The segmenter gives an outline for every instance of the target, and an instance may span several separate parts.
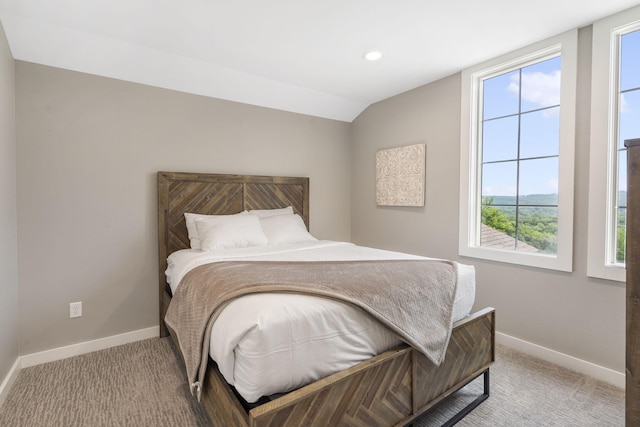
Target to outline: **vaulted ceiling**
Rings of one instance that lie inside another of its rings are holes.
[[[637,0],[543,0],[531,1],[493,0],[179,0],[0,0],[0,18],[15,59],[186,92],[315,116],[350,122],[371,104],[457,72],[469,66],[568,30],[588,25],[600,18],[636,5]],[[371,50],[380,50],[383,58],[374,62],[365,61],[362,55]]]

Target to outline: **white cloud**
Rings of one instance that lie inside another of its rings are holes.
[[[620,113],[627,113],[632,111],[632,109],[629,104],[630,103],[626,100],[624,92],[623,94],[622,92],[620,95],[620,104],[619,109],[620,107]]]
[[[560,102],[560,93],[561,71],[557,70],[550,73],[538,72],[528,73],[522,72],[522,100],[536,104],[540,107],[547,107],[553,105],[558,105]],[[517,74],[511,77],[511,81],[507,89],[513,93],[518,94],[519,90],[519,79]]]

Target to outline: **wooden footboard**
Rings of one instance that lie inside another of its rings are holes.
[[[402,346],[332,375],[250,410],[246,412],[232,390],[212,363],[209,368],[203,393],[202,400],[214,426],[280,427],[287,426],[400,426],[410,422],[489,368],[495,359],[495,309],[487,308],[471,315],[455,324],[445,360],[440,366],[436,367],[423,355],[407,346]]]

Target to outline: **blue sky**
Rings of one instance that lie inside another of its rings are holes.
[[[557,177],[558,163],[557,157],[559,148],[559,118],[561,57],[555,57],[527,67],[497,76],[484,81],[483,130],[483,162],[492,162],[483,164],[482,196],[515,195],[519,186],[521,194],[544,194],[557,193],[558,183]],[[518,149],[521,157],[519,183],[517,173],[517,163],[512,160],[518,157]],[[518,117],[520,103],[522,114]]]
[[[516,163],[508,160],[516,159],[518,151],[518,131],[520,131],[520,159],[533,158],[520,162],[520,195],[557,193],[558,183],[557,175],[558,167],[558,158],[539,158],[558,155],[559,139],[559,117],[561,58],[556,57],[522,69],[521,86],[519,70],[503,74],[484,81],[483,130],[483,162],[490,162],[483,166],[482,196],[515,195],[518,187]],[[640,138],[640,30],[622,36],[621,45],[620,87],[619,110],[619,147],[623,148],[623,139]],[[626,153],[621,151],[619,163],[619,190],[626,190]],[[518,126],[518,105],[520,98],[522,107],[520,130]]]

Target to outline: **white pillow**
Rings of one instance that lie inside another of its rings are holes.
[[[263,231],[258,217],[251,215],[229,215],[231,216],[204,218],[195,220],[195,224],[200,238],[201,246],[201,250],[212,250],[238,248],[257,246],[267,246],[268,240]]]
[[[271,246],[312,241],[318,241],[307,230],[303,220],[298,214],[290,215],[292,214],[284,215],[272,216],[260,219],[263,231],[268,240],[268,244]]]
[[[195,221],[199,219],[213,218],[216,217],[230,217],[238,215],[245,215],[249,213],[246,210],[237,214],[225,215],[209,215],[190,213],[184,213],[187,228],[188,232],[188,236],[190,240],[190,245],[191,249],[201,250],[201,240],[198,234],[198,231],[196,227]]]
[[[254,210],[250,210],[249,213],[257,216],[260,218],[265,218],[267,217],[294,213],[292,206],[289,206],[285,208],[274,209]]]

